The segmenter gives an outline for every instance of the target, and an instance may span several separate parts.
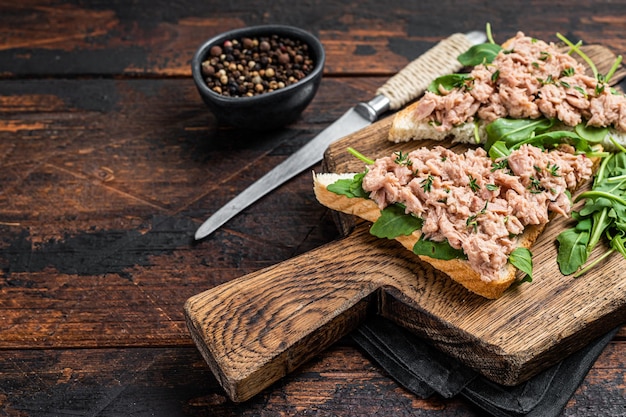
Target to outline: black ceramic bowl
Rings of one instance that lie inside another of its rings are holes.
[[[192,60],[192,72],[195,84],[203,100],[216,117],[220,123],[243,129],[258,130],[268,130],[281,127],[294,122],[311,101],[315,95],[321,81],[325,59],[325,53],[322,45],[318,39],[308,32],[295,27],[280,25],[264,25],[244,28],[225,32],[205,42],[196,52]],[[226,40],[249,38],[257,38],[276,35],[286,38],[298,40],[308,45],[308,53],[314,61],[314,68],[303,78],[292,84],[272,91],[254,95],[250,97],[228,97],[214,91],[208,87],[202,72],[202,64],[210,55],[211,48],[216,45],[222,46]]]

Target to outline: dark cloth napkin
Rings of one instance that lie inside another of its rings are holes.
[[[422,339],[390,321],[379,316],[375,316],[370,318],[351,334],[354,341],[397,382],[420,398],[426,398],[436,393],[446,398],[460,395],[495,417],[554,417],[559,415],[604,348],[614,336],[619,329],[614,330],[592,342],[585,348],[573,354],[524,383],[511,387],[500,385],[488,380],[473,370],[429,345]]]

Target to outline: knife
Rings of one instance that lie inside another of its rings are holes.
[[[486,34],[477,30],[465,34],[457,33],[443,40],[410,63],[378,89],[374,98],[367,102],[358,103],[309,142],[226,204],[205,221],[195,233],[195,239],[199,240],[208,236],[237,214],[262,197],[306,169],[322,160],[324,153],[330,144],[341,138],[368,126],[389,110],[397,110],[421,95],[432,81],[438,77],[456,72],[463,67],[456,58],[472,46],[486,41]]]

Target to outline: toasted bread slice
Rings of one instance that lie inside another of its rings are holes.
[[[446,139],[456,142],[472,144],[478,144],[477,138],[485,139],[487,135],[485,128],[487,123],[481,121],[465,123],[445,131],[438,130],[430,123],[426,121],[416,121],[413,114],[418,103],[416,102],[400,111],[395,114],[388,135],[388,140],[396,143],[405,142],[412,140],[435,140],[442,141]]]
[[[487,123],[483,121],[470,122],[454,127],[447,131],[442,131],[435,128],[436,127],[427,121],[415,121],[414,113],[416,108],[419,104],[419,100],[397,112],[394,116],[388,136],[389,140],[396,143],[414,140],[440,140],[449,139],[453,142],[468,143],[478,144],[476,138],[486,139],[487,135],[485,129]],[[513,38],[506,41],[501,47],[508,48],[513,41]]]
[[[488,136],[486,130],[488,123],[481,120],[465,123],[445,131],[438,130],[432,124],[427,121],[416,121],[413,114],[418,103],[416,102],[396,113],[393,117],[392,123],[388,135],[388,140],[395,143],[406,142],[413,140],[436,140],[438,141],[449,140],[453,143],[480,144],[485,142]],[[626,133],[610,127],[605,137],[600,143],[605,150],[612,151],[619,150],[613,141],[622,146],[626,147]],[[573,131],[575,129],[562,123],[556,123],[551,130]]]
[[[426,119],[416,120],[416,109],[420,103],[420,99],[399,111],[394,115],[388,136],[388,140],[396,143],[414,140],[442,140],[447,139],[455,142],[473,144],[483,143],[487,140],[486,127],[489,123],[477,118],[444,131],[437,129],[435,125]],[[626,132],[611,126],[601,144],[605,150],[612,151],[618,150],[619,146],[626,147]],[[506,50],[514,48],[515,36],[502,43],[502,48]],[[574,128],[563,123],[559,122],[550,130],[573,130]],[[567,53],[568,49],[562,52]],[[524,35],[520,33],[518,37]]]
[[[469,290],[488,299],[495,299],[501,296],[503,292],[515,282],[517,269],[509,263],[502,269],[498,280],[484,281],[478,272],[471,268],[468,262],[462,259],[442,260],[420,255],[415,255],[429,264]],[[354,173],[343,174],[329,173],[314,173],[314,190],[316,197],[320,203],[329,208],[348,214],[353,215],[373,223],[379,218],[381,213],[379,208],[373,200],[360,198],[350,198],[344,195],[339,195],[328,190],[327,186],[341,179],[354,178]],[[519,247],[530,248],[545,228],[545,225],[526,227],[519,241]],[[395,238],[406,248],[411,251],[421,235],[420,231],[415,231],[410,235]]]

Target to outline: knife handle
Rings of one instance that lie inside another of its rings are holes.
[[[457,33],[443,40],[406,66],[377,90],[377,94],[387,96],[390,110],[397,110],[421,95],[435,78],[448,74],[458,72],[462,67],[457,57],[475,44],[477,39],[471,39],[476,35],[475,31],[468,34]]]

